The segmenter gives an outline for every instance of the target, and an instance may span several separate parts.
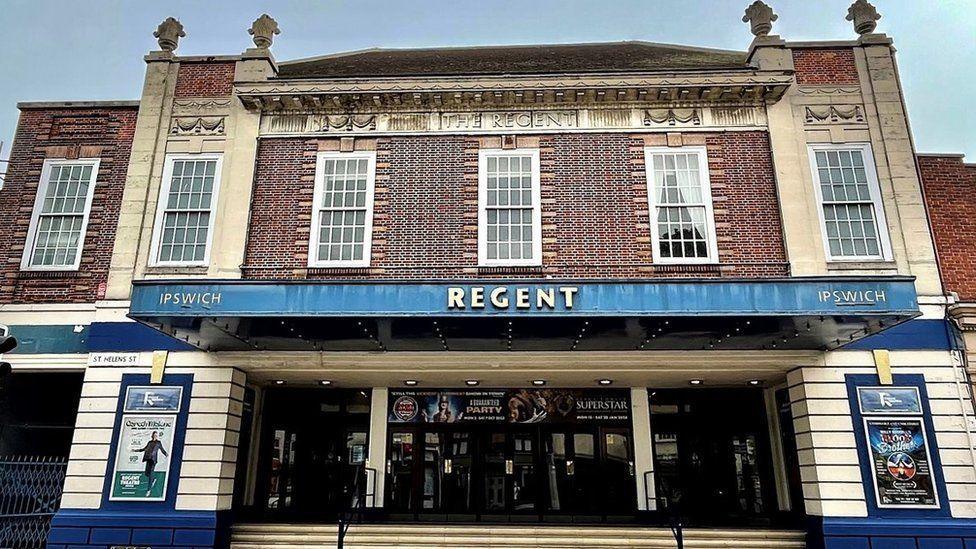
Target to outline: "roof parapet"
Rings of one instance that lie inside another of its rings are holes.
[[[94,100],[90,101],[82,100],[80,101],[38,101],[18,102],[16,106],[19,110],[42,109],[65,108],[126,108],[137,107],[141,104],[139,100]]]

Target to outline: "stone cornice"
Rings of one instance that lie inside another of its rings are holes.
[[[976,331],[976,303],[959,303],[948,308],[949,316],[956,321],[959,328],[964,331]]]
[[[235,82],[235,93],[248,109],[267,111],[320,111],[332,108],[355,110],[363,108],[396,108],[400,106],[440,108],[444,106],[465,106],[586,103],[593,104],[628,102],[677,105],[734,104],[754,105],[777,101],[793,82],[791,73],[780,71],[739,71],[725,73],[673,74],[512,77],[401,78],[393,79],[278,80],[263,82]]]

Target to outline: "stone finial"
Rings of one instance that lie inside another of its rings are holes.
[[[760,0],[757,0],[746,8],[742,21],[751,23],[751,32],[758,37],[767,36],[771,30],[772,26],[772,22],[778,20],[778,15],[774,13],[772,8]]]
[[[280,30],[276,21],[267,14],[262,14],[259,18],[254,21],[251,27],[248,31],[253,37],[253,42],[257,48],[269,48],[273,42],[274,35],[280,34]]]
[[[859,35],[863,35],[871,33],[875,30],[878,21],[881,17],[874,5],[870,4],[867,0],[856,0],[849,8],[846,20],[853,21],[855,30]]]
[[[179,39],[186,36],[183,25],[173,17],[169,17],[162,22],[152,36],[158,39],[158,43],[161,50],[168,52],[174,51],[178,46]]]

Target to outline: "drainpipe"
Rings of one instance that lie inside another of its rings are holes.
[[[974,447],[974,441],[968,406],[974,404],[970,394],[972,385],[968,368],[968,358],[964,346],[960,346],[957,336],[955,321],[950,319],[946,324],[946,331],[951,343],[950,355],[952,359],[954,372],[954,379],[962,415],[973,468],[976,469],[976,447]]]

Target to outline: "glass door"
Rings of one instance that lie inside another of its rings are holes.
[[[605,515],[632,515],[636,510],[636,501],[633,454],[632,433],[630,429],[622,428],[601,428],[601,464],[600,473],[596,479],[597,484],[594,489],[602,491],[604,500],[601,506]]]
[[[511,433],[511,483],[511,513],[523,515],[536,515],[538,511],[537,506],[540,480],[537,467],[538,441],[538,430]]]
[[[416,433],[411,430],[404,430],[392,429],[389,433],[385,506],[393,513],[411,513],[414,509],[415,494],[417,490],[416,481],[414,470],[415,458],[414,454]]]
[[[669,510],[706,523],[716,523],[716,518],[725,517],[732,523],[738,518],[765,518],[775,511],[775,498],[771,495],[772,479],[764,406],[759,392],[727,391],[722,394],[705,391],[676,391],[652,401],[652,424],[658,509]]]
[[[444,511],[450,515],[448,520],[474,520],[474,473],[476,464],[475,460],[477,453],[477,437],[469,431],[445,433],[445,463],[441,466],[444,473],[443,490],[443,497]]]
[[[573,520],[596,521],[607,515],[634,513],[635,507],[631,436],[628,428],[578,428],[568,427],[550,430],[544,433],[545,447],[543,452],[546,474],[546,486],[545,509],[555,513],[575,516]]]
[[[480,458],[481,463],[479,475],[482,479],[481,506],[480,511],[484,518],[511,521],[537,520],[541,477],[539,473],[539,438],[537,429],[515,431],[508,429],[504,431],[489,430],[484,433]]]
[[[508,434],[502,431],[490,431],[483,434],[484,445],[481,454],[481,500],[480,511],[485,514],[507,514],[510,504],[510,499],[508,485],[508,476],[513,473],[513,463],[509,460],[508,441]]]

